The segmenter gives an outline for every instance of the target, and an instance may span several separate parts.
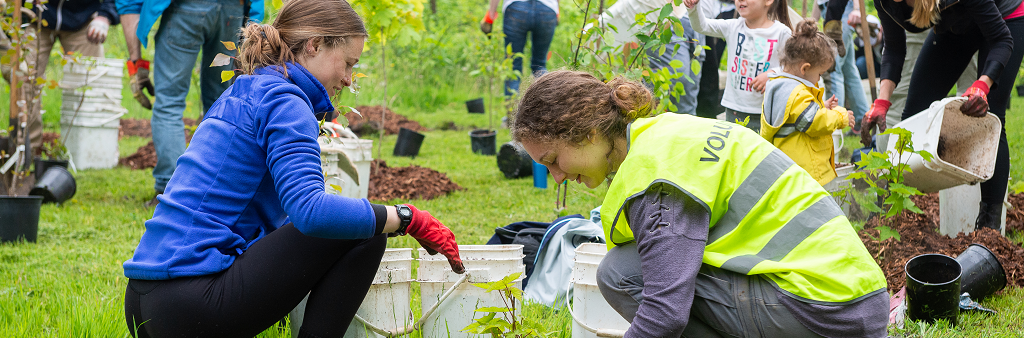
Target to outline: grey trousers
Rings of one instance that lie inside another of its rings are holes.
[[[732,109],[726,108],[726,121],[737,123],[744,120],[749,118],[746,127],[758,133],[760,132],[761,120],[761,114],[750,114],[737,111]]]
[[[688,323],[682,337],[783,337],[787,338],[820,337],[801,324],[777,298],[778,293],[763,277],[742,275],[703,264],[697,275],[694,298]],[[642,290],[644,286],[639,255],[635,243],[611,249],[600,264],[597,275],[599,289],[604,297],[613,308],[628,321],[632,322],[644,297]]]

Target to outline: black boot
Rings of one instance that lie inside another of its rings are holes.
[[[976,220],[976,230],[985,227],[1000,231],[1001,225],[1002,203],[989,204],[984,202],[980,202],[979,214]]]

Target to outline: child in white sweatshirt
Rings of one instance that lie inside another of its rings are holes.
[[[696,7],[700,0],[683,0],[693,27],[697,32],[709,36],[721,38],[726,41],[727,73],[726,87],[721,104],[726,108],[727,119],[732,122],[748,120],[747,127],[759,132],[761,108],[764,89],[768,79],[767,74],[773,68],[779,67],[784,44],[792,34],[786,0],[737,0],[735,4],[740,17],[735,19],[709,19]]]

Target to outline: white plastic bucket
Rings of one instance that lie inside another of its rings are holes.
[[[370,288],[356,314],[358,318],[351,322],[345,336],[346,338],[384,337],[371,331],[361,320],[371,325],[388,330],[404,327],[413,323],[410,300],[411,294],[412,248],[390,248],[386,250]],[[297,336],[303,320],[305,306],[309,295],[290,313],[290,325],[293,338]]]
[[[423,319],[422,337],[486,337],[490,335],[477,335],[459,331],[487,313],[474,311],[480,307],[507,307],[497,292],[488,292],[469,283],[463,283],[456,288],[451,295],[440,304],[434,312]],[[459,245],[461,259],[469,275],[468,282],[477,283],[498,281],[514,273],[525,273],[522,245]],[[421,247],[419,254],[418,280],[420,284],[422,310],[431,309],[438,301],[444,292],[463,276],[453,273],[447,259],[442,254],[430,255]],[[514,285],[521,289],[521,279]]]
[[[834,153],[837,154],[841,151],[844,145],[844,137],[843,132],[840,128],[839,130],[835,130],[832,134],[833,141]]]
[[[964,184],[971,184],[988,180],[993,174],[1001,129],[999,118],[990,113],[980,118],[967,116],[960,112],[960,107],[967,99],[962,97],[953,97],[934,102],[928,109],[901,122],[895,126],[911,131],[913,144],[916,149],[929,151],[933,156],[932,162],[924,161],[922,157],[914,154],[904,154],[902,158],[897,159],[896,148],[897,137],[890,137],[888,147],[891,161],[909,164],[912,171],[905,174],[905,184],[916,188],[925,193],[929,193]]]
[[[124,60],[101,58],[81,58],[79,62],[65,64],[64,77],[61,82],[62,92],[61,122],[62,134],[67,136],[65,144],[77,168],[81,169],[96,168],[111,168],[117,165],[119,153],[117,140],[120,117],[128,111],[120,105]]]
[[[977,217],[979,213],[981,197],[980,185],[963,185],[939,191],[940,233],[955,238],[960,233],[969,234],[975,230]],[[1008,208],[1008,194],[1006,194],[1003,201],[1004,205],[1001,215],[1000,231],[1005,237],[1006,225],[1006,212]]]
[[[572,338],[594,338],[599,337],[596,333],[583,327],[583,324],[594,330],[609,332],[626,331],[630,325],[624,318],[609,305],[600,292],[597,285],[597,269],[607,252],[607,245],[602,243],[585,243],[576,248],[572,280],[573,285],[572,298],[572,311],[573,315]]]
[[[61,120],[62,135],[66,135],[65,145],[72,158],[77,169],[101,168],[99,169],[112,168],[117,165],[119,156],[118,133],[120,124],[119,120],[122,114],[90,113],[80,113],[76,116],[62,115]]]
[[[373,140],[319,137],[319,142],[321,149],[322,164],[327,186],[327,192],[353,198],[367,198],[370,174],[370,167],[373,160],[372,156]],[[338,167],[340,161],[339,154],[342,152],[347,155],[355,165],[359,177],[357,182]],[[341,191],[337,191],[332,185],[340,187]]]

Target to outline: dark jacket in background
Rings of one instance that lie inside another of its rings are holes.
[[[38,16],[45,20],[43,27],[49,29],[57,31],[77,31],[86,27],[91,21],[94,14],[103,16],[107,18],[112,26],[119,24],[119,18],[114,0],[51,0],[44,5],[45,9],[39,16],[38,10],[34,9]],[[28,22],[30,18],[23,16],[24,22]]]
[[[994,81],[998,81],[999,74],[1008,62],[1013,46],[1013,39],[1002,17],[1010,14],[1020,5],[1022,0],[939,0],[940,19],[933,27],[923,28],[915,26],[909,22],[913,9],[905,1],[879,0],[876,4],[883,29],[884,48],[881,65],[881,78],[899,83],[906,51],[906,32],[918,33],[934,27],[933,34],[952,34],[964,36],[971,36],[987,41],[980,52],[988,55],[984,65],[979,65],[978,75],[988,75]]]

